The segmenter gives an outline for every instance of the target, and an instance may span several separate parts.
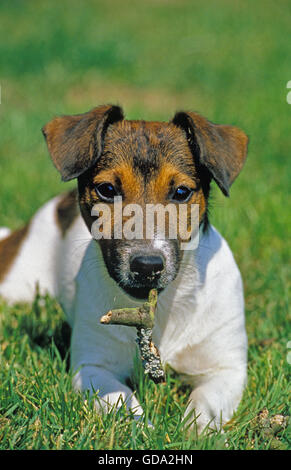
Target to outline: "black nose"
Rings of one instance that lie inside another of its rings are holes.
[[[130,263],[130,267],[131,271],[137,273],[141,275],[146,275],[157,274],[164,269],[164,262],[161,256],[155,255],[154,256],[148,255],[136,255],[131,258]]]

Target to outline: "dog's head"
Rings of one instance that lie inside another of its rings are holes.
[[[199,204],[199,224],[207,227],[207,209],[210,183],[213,178],[224,194],[229,195],[229,188],[239,173],[245,161],[247,149],[247,137],[241,130],[232,126],[213,124],[195,112],[178,112],[170,122],[129,121],[124,119],[122,110],[117,106],[98,106],[85,114],[58,117],[47,124],[43,129],[50,155],[64,182],[78,177],[79,200],[82,215],[90,231],[96,218],[92,214],[92,207],[101,202],[112,208],[116,195],[121,198],[123,208],[129,204],[138,204],[143,210],[140,219],[145,217],[145,207],[149,204],[159,205],[164,208],[170,203],[178,208],[181,203],[187,205],[186,220],[189,225],[191,204]],[[180,249],[181,237],[171,238],[167,235],[162,241],[157,234],[148,239],[143,229],[143,237],[136,239],[125,238],[123,231],[121,237],[114,237],[114,222],[111,211],[109,217],[109,224],[112,228],[111,235],[99,240],[105,264],[111,277],[128,293],[139,298],[145,298],[151,288],[163,289],[175,278],[178,273],[183,252]],[[169,235],[170,215],[165,212],[166,231]],[[129,219],[129,212],[124,211],[121,218],[124,225]]]

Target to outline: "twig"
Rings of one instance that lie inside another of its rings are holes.
[[[156,383],[165,382],[165,375],[162,366],[159,352],[152,340],[152,331],[154,324],[154,318],[157,302],[157,289],[152,289],[149,294],[148,301],[141,306],[136,308],[128,308],[111,310],[99,320],[103,324],[111,324],[135,327],[137,328],[137,342],[140,352],[145,374],[148,374],[151,379]]]

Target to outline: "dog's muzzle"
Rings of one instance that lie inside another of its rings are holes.
[[[164,289],[175,278],[179,268],[180,261],[178,245],[175,240],[167,240],[159,243],[159,247],[153,246],[155,243],[138,240],[134,241],[112,240],[100,240],[104,260],[110,275],[118,284],[120,287],[130,295],[137,298],[143,299],[147,298],[149,291],[154,288],[160,291]]]

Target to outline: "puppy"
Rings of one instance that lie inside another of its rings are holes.
[[[105,105],[79,115],[57,117],[43,127],[43,132],[52,160],[65,182],[77,177],[78,189],[54,198],[41,208],[26,226],[0,240],[0,295],[12,302],[33,300],[36,282],[42,291],[59,299],[72,328],[71,363],[74,374],[74,385],[77,390],[98,392],[98,405],[108,409],[123,402],[139,417],[144,412],[133,391],[126,385],[133,370],[133,360],[136,353],[135,332],[133,328],[100,325],[100,317],[112,308],[135,307],[142,303],[153,287],[159,292],[153,339],[159,349],[163,363],[168,364],[193,387],[186,414],[195,413],[199,432],[208,425],[217,429],[230,419],[240,400],[246,382],[247,340],[245,328],[243,288],[241,276],[227,242],[208,221],[208,202],[211,180],[215,181],[224,195],[228,196],[230,187],[242,168],[246,157],[248,139],[242,131],[232,126],[213,124],[195,112],[178,112],[170,122],[125,121],[121,107]],[[194,250],[181,250],[181,238],[159,237],[156,232],[152,238],[132,239],[111,236],[97,241],[90,235],[96,216],[92,215],[92,207],[105,202],[110,208],[118,195],[124,205],[135,203],[144,208],[147,204],[160,204],[164,207],[170,202],[176,206],[199,204],[199,243]]]

